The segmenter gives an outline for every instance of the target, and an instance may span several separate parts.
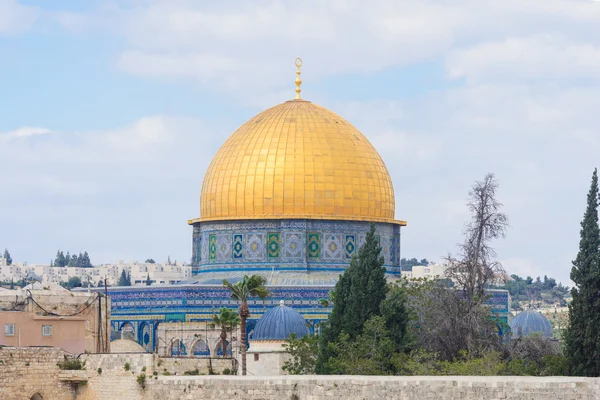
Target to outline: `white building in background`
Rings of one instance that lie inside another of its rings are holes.
[[[423,279],[441,279],[445,278],[445,271],[448,266],[441,264],[431,264],[424,266],[413,266],[411,271],[402,271],[402,277],[405,277],[410,280]]]
[[[182,262],[160,263],[151,263],[127,262],[119,261],[114,264],[106,264],[89,268],[65,267],[55,267],[48,265],[20,263],[13,263],[10,267],[0,257],[0,280],[5,282],[36,279],[45,282],[52,282],[57,283],[66,282],[72,277],[79,277],[85,286],[89,280],[91,286],[96,286],[106,278],[108,286],[117,286],[123,270],[131,275],[131,285],[146,285],[148,276],[153,285],[163,285],[174,284],[191,278],[191,265],[186,265]]]

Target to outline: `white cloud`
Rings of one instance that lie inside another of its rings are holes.
[[[8,140],[16,138],[20,138],[39,135],[43,135],[51,133],[49,129],[37,127],[22,127],[15,130],[6,132],[0,132],[0,140]]]
[[[35,8],[21,5],[15,0],[0,0],[0,34],[16,34],[21,33],[30,29],[39,17],[39,10]]]
[[[479,82],[499,79],[504,81],[525,80],[554,79],[591,78],[596,79],[600,78],[600,46],[570,41],[560,36],[543,34],[530,37],[513,37],[501,41],[487,42],[468,49],[458,50],[451,55],[446,62],[448,73],[451,78],[465,78],[471,82]]]

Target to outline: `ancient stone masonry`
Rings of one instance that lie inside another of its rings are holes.
[[[183,376],[185,371],[198,369],[200,374],[208,374],[209,359],[194,359],[160,358],[151,354],[97,354],[80,356],[86,361],[86,370],[62,371],[55,364],[69,354],[61,350],[52,348],[6,348],[0,348],[0,399],[5,400],[29,400],[37,393],[44,399],[61,400],[104,400],[108,399],[131,400],[212,399],[229,400],[247,399],[252,400],[317,400],[334,399],[357,400],[369,399],[434,400],[497,400],[516,399],[539,400],[591,400],[600,398],[600,378],[553,377],[397,377],[357,376],[322,376],[246,377],[217,375]],[[212,359],[212,371],[221,373],[230,366],[230,359]],[[144,388],[137,379],[143,373],[146,377]]]
[[[75,387],[68,381],[61,381],[58,376],[62,371],[57,367],[57,362],[64,360],[64,356],[69,354],[57,348],[44,348],[32,347],[26,348],[0,347],[0,400],[30,400],[36,393],[44,399],[61,400],[73,400],[75,393]]]

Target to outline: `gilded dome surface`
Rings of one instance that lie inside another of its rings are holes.
[[[324,108],[308,101],[291,100],[260,113],[245,123],[230,136],[217,153],[208,168],[202,185],[200,218],[189,222],[246,219],[327,219],[403,223],[394,220],[395,202],[391,179],[383,160],[365,136],[343,118]]]

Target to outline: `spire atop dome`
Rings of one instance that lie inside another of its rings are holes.
[[[298,57],[295,61],[295,64],[297,68],[296,74],[297,76],[295,81],[296,87],[296,93],[295,100],[302,100],[301,95],[300,96],[301,89],[300,87],[302,83],[302,81],[300,77],[301,72],[300,69],[302,65],[302,59]]]

